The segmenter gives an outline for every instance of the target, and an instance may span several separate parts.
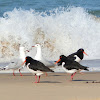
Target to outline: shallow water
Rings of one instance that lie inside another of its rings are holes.
[[[89,67],[89,73],[90,72],[100,72],[100,59],[97,59],[93,60],[85,60],[81,61],[80,65],[81,64],[85,66]],[[62,68],[61,66],[55,66],[55,68],[51,68],[56,72],[65,72]],[[0,63],[0,67],[2,68],[8,64],[9,63]],[[12,70],[8,71],[10,70],[6,71],[0,71],[0,73],[12,73]],[[21,70],[23,71],[21,72],[25,73],[29,73],[29,71],[25,68]],[[88,72],[88,71],[81,71],[84,72]],[[15,72],[18,73],[18,70]]]

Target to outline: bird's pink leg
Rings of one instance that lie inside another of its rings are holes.
[[[81,70],[77,71],[81,74],[85,74],[82,72],[81,71]]]
[[[71,80],[72,82],[73,78],[76,73],[75,71],[75,73],[71,75]]]
[[[20,71],[20,70],[19,68],[20,76],[23,76]]]
[[[83,72],[79,72],[81,74],[85,74]]]
[[[13,69],[13,76],[15,76],[14,71]]]
[[[40,77],[39,75],[38,84],[40,81]]]
[[[37,83],[37,75],[35,73],[35,81],[36,79],[35,83]]]
[[[45,71],[45,75],[48,76],[48,75]]]

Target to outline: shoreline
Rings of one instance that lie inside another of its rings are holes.
[[[23,73],[23,76],[20,76],[20,74],[16,73],[16,76],[13,76],[11,73],[7,74],[9,73],[4,74],[0,74],[0,96],[1,100],[25,100],[29,99],[44,100],[67,100],[65,99],[74,100],[100,100],[100,83],[95,83],[100,81],[99,75],[100,77],[100,72],[87,72],[83,74],[82,75],[78,73],[75,76],[73,81],[71,82],[69,81],[70,77],[70,75],[68,75],[65,73],[48,73],[48,75],[46,78],[45,74],[41,76],[41,78],[40,83],[34,83],[35,79],[35,76],[30,73]],[[93,82],[94,80],[94,84]]]

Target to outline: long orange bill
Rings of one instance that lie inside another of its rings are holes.
[[[60,58],[59,60],[55,62],[55,64],[59,62],[60,61],[62,60]]]
[[[22,63],[23,66],[24,64],[26,61],[26,60]]]
[[[34,47],[36,46],[31,46]]]
[[[84,51],[83,53],[88,56]]]

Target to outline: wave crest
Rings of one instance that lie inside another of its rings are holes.
[[[49,59],[58,59],[59,55],[62,54],[69,55],[69,54],[74,52],[78,49],[80,48],[84,48],[87,53],[89,56],[90,57],[85,57],[85,59],[99,59],[100,51],[99,53],[100,46],[99,48],[100,40],[100,21],[98,21],[98,18],[96,18],[93,16],[87,13],[87,11],[80,7],[70,7],[66,8],[62,7],[64,8],[57,8],[49,11],[41,12],[36,12],[35,10],[31,9],[30,10],[16,9],[16,8],[12,11],[5,12],[3,17],[0,18],[0,56],[3,60],[4,62],[4,59],[10,59],[16,56],[18,56],[18,50],[19,44],[23,45],[27,49],[31,47],[33,45],[37,43],[39,43],[43,46],[42,47],[43,56],[48,58]],[[32,52],[30,52],[30,55],[35,55],[36,51],[34,48]]]

